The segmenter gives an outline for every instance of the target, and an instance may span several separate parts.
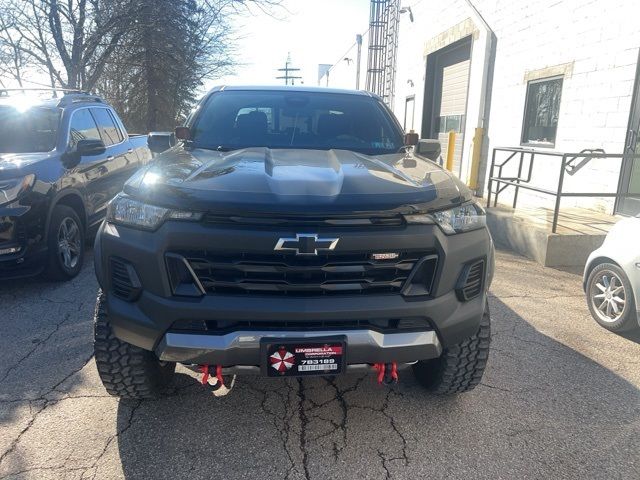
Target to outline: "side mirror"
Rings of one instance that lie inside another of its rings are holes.
[[[411,132],[405,134],[404,139],[404,145],[407,146],[414,146],[418,144],[419,140],[419,135],[412,130]]]
[[[65,168],[70,169],[75,168],[80,162],[83,156],[93,156],[100,155],[106,152],[106,146],[102,140],[92,139],[83,139],[78,141],[76,145],[63,154],[61,159]]]
[[[93,156],[100,155],[106,152],[106,146],[102,140],[90,139],[84,139],[78,141],[75,149],[75,153],[80,157],[85,156]]]
[[[169,149],[174,146],[176,142],[176,138],[174,132],[150,132],[147,138],[147,142],[148,146],[152,153],[157,154],[161,153]]]
[[[419,156],[424,157],[432,161],[437,162],[441,154],[441,146],[439,140],[433,139],[420,139],[417,143],[415,148],[414,153]]]
[[[191,140],[192,136],[189,127],[180,126],[175,128],[175,136],[177,139],[186,141]]]

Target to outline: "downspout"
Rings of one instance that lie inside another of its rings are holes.
[[[497,39],[493,31],[472,3],[471,0],[464,0],[469,8],[472,19],[474,23],[485,31],[485,52],[481,90],[479,114],[476,128],[474,133],[471,168],[469,179],[469,186],[478,196],[482,195],[484,187],[484,177],[481,182],[479,178],[481,164],[486,165],[489,145],[488,138],[488,127],[489,121],[496,48]]]

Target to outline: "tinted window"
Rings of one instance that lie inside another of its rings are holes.
[[[94,117],[105,145],[108,146],[120,143],[123,139],[121,135],[120,131],[110,113],[106,108],[95,108],[90,110]]]
[[[32,108],[25,111],[20,111],[8,106],[0,106],[0,153],[26,153],[47,152],[53,150],[56,146],[57,136],[60,114],[58,110],[46,108]]]
[[[82,109],[73,113],[70,128],[69,146],[74,147],[79,140],[89,139],[96,140],[101,140],[96,124],[88,109]]]
[[[192,127],[195,147],[231,149],[255,147],[307,149],[346,149],[368,154],[379,154],[397,152],[403,145],[402,133],[379,100],[366,96],[313,92],[274,91],[270,92],[228,91],[213,94],[203,108]]]
[[[529,82],[527,89],[527,93],[524,120],[522,142],[524,144],[545,144],[554,145],[555,143],[558,122],[562,85],[563,81],[562,78],[555,78]]]

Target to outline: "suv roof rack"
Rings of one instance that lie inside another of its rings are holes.
[[[75,91],[74,93],[67,93],[62,97],[58,103],[58,107],[66,106],[70,105],[74,103],[86,102],[101,103],[105,103],[103,99],[100,96],[91,94],[88,92]]]
[[[41,88],[43,87],[36,88],[32,88],[0,88],[0,96],[8,97],[12,93],[23,92],[21,93],[32,92],[51,92],[53,93],[58,92],[67,93],[65,92],[83,93],[83,91],[78,89],[56,88]]]

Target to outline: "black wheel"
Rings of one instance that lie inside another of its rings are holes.
[[[489,354],[491,336],[490,331],[490,314],[488,305],[486,305],[478,332],[473,336],[458,344],[446,348],[438,359],[420,361],[413,366],[414,373],[419,383],[435,394],[445,395],[465,392],[471,390],[480,383],[485,369]]]
[[[59,281],[67,281],[78,275],[83,264],[85,249],[85,233],[79,215],[71,208],[64,205],[56,205],[53,210],[50,221],[48,233],[48,261],[45,274],[49,279]]]
[[[156,398],[162,395],[173,378],[176,363],[160,362],[154,353],[122,341],[115,337],[110,325],[103,292],[99,292],[95,311],[94,328],[94,349],[95,359],[99,375],[104,386],[109,394],[118,397],[128,399],[143,399]]]
[[[609,263],[604,263],[596,266],[590,273],[588,277],[586,287],[587,303],[592,316],[602,327],[613,332],[622,332],[639,328],[632,287],[625,273],[619,266]]]

